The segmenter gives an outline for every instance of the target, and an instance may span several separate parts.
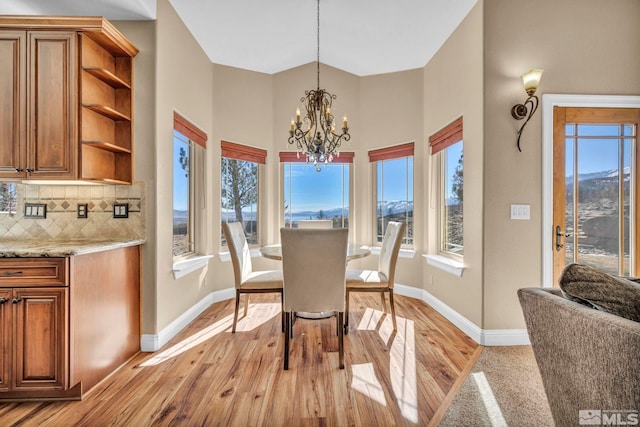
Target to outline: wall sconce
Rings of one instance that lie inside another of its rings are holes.
[[[521,120],[527,118],[517,133],[517,147],[520,152],[522,151],[520,147],[520,139],[522,131],[537,109],[539,101],[535,93],[538,87],[544,70],[540,69],[532,69],[521,76],[523,81],[524,87],[528,97],[523,104],[517,104],[512,107],[511,112],[514,119]]]

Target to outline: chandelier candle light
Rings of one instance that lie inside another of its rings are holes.
[[[317,172],[321,171],[320,163],[327,165],[333,161],[334,157],[339,157],[339,147],[343,141],[349,141],[350,137],[347,116],[343,118],[341,134],[336,133],[335,120],[331,111],[332,103],[337,97],[331,94],[324,89],[320,89],[320,61],[319,57],[320,49],[320,0],[317,0],[317,89],[305,91],[305,96],[300,99],[306,110],[304,118],[301,117],[301,111],[297,107],[295,120],[291,120],[289,144],[296,144],[298,158],[302,155],[306,156],[307,163],[313,163]]]

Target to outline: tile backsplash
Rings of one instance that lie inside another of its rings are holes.
[[[17,206],[15,213],[0,213],[0,239],[73,239],[97,237],[102,238],[126,238],[145,239],[145,191],[144,182],[137,182],[132,185],[44,185],[16,184]],[[42,219],[24,218],[24,203],[35,203],[46,204],[46,218]],[[129,218],[113,218],[113,203],[129,203]],[[88,218],[77,218],[77,204],[88,204]]]

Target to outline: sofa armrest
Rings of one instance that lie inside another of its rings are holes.
[[[562,297],[556,289],[526,288],[518,291],[530,339],[556,425],[577,425],[579,410],[598,409],[625,410],[640,410],[640,323],[587,307]]]

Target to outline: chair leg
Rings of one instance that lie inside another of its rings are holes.
[[[382,310],[385,314],[386,312],[386,304],[384,292],[382,292],[380,293],[381,299]]]
[[[344,327],[344,333],[348,335],[349,325],[349,307],[350,293],[348,289],[346,291],[346,301]]]
[[[236,291],[236,296],[235,303],[234,318],[232,328],[232,333],[236,333],[236,327],[238,316],[240,297],[240,292],[237,288]]]
[[[285,325],[284,306],[284,293],[282,292],[280,292],[281,296],[281,320],[282,332],[285,332]]]
[[[394,301],[393,294],[393,289],[390,289],[389,292],[390,307],[392,316],[393,328],[394,331],[398,330],[397,329],[397,325],[396,318]]]
[[[249,298],[249,294],[245,294],[244,312],[244,316],[246,317],[248,312]]]
[[[344,337],[342,325],[344,320],[344,313],[339,311],[337,318],[338,328],[339,334],[338,332],[339,348],[339,368],[344,370]]]
[[[284,312],[285,320],[285,330],[284,339],[285,337],[284,346],[284,370],[288,370],[289,364],[289,352],[290,340],[291,318],[291,312]]]

